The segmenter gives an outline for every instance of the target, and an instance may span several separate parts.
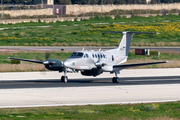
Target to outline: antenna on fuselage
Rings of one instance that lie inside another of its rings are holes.
[[[101,51],[101,48],[98,50]]]
[[[84,46],[82,50],[83,52],[84,50]]]

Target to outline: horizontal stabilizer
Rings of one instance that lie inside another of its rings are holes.
[[[138,32],[126,31],[107,31],[102,33],[126,33],[124,32],[129,33],[134,34],[132,33],[139,34],[161,34],[159,33],[144,32]]]
[[[163,61],[161,62],[155,62],[145,63],[141,63],[129,64],[115,65],[112,67],[116,69],[121,69],[133,67],[143,66],[148,65],[160,64],[164,63],[168,63],[170,61]]]

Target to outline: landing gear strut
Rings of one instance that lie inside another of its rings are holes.
[[[116,77],[113,77],[112,80],[113,83],[119,83],[119,77],[118,79],[117,74],[115,71],[115,75]]]
[[[66,75],[67,71],[65,69],[64,71],[64,76],[61,77],[61,82],[67,83],[68,79],[68,77]]]

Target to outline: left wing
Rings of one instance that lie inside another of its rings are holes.
[[[43,64],[43,61],[32,60],[26,59],[16,58],[8,57],[8,59],[17,60],[29,62],[41,64]]]
[[[157,62],[143,63],[139,63],[129,64],[115,65],[112,67],[115,69],[119,69],[119,70],[131,67],[135,67],[148,65],[158,64],[167,63],[170,61],[163,61],[161,62]]]

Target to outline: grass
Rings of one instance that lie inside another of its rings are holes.
[[[179,22],[180,15],[173,15],[169,14],[164,18],[158,15],[154,17],[153,16],[147,17],[142,17],[134,16],[130,18],[122,17],[118,16],[114,19],[107,16],[103,17],[99,16],[92,17],[89,19],[83,19],[80,21],[69,21],[59,22],[61,21],[46,23],[40,21],[36,23],[34,22],[26,23],[10,24],[4,25],[6,24],[0,24],[0,28],[10,28],[0,31],[0,45],[3,46],[117,46],[121,40],[122,34],[103,34],[104,31],[131,31],[154,32],[160,32],[160,35],[134,35],[133,37],[132,46],[180,46],[180,20]],[[47,25],[52,27],[44,28],[40,28],[36,26],[47,26]]]
[[[99,106],[97,105],[77,106],[70,106],[54,107],[50,107],[30,108],[16,108],[8,109],[10,108],[4,109],[0,109],[0,119],[4,120],[5,119],[24,119],[22,120],[37,119],[49,120],[56,119],[76,119],[101,120],[153,120],[176,120],[180,119],[180,102],[171,102],[167,103],[159,103],[139,104],[130,104],[124,105],[120,104],[114,105],[103,105]]]
[[[57,52],[53,51],[50,53],[34,51],[30,51],[26,52],[22,51],[17,51],[19,52],[0,52],[0,72],[16,72],[35,71],[46,71],[46,70],[43,65],[39,64],[24,62],[21,63],[23,64],[15,65],[11,65],[11,61],[8,59],[6,58],[11,57],[13,57],[20,58],[38,60],[43,61],[46,59],[46,54],[50,54],[49,58],[52,59],[56,59],[62,61],[63,61],[68,58],[71,54],[71,51],[70,53],[62,52]],[[135,67],[136,68],[142,68],[179,68],[180,66],[180,54],[179,52],[171,51],[160,51],[161,54],[159,58],[149,56],[139,55],[135,55],[135,51],[133,50],[134,51],[130,51],[129,55],[128,60],[125,64],[132,63],[142,63],[147,62],[166,61],[172,61],[174,62],[164,64],[154,65],[149,66]]]

